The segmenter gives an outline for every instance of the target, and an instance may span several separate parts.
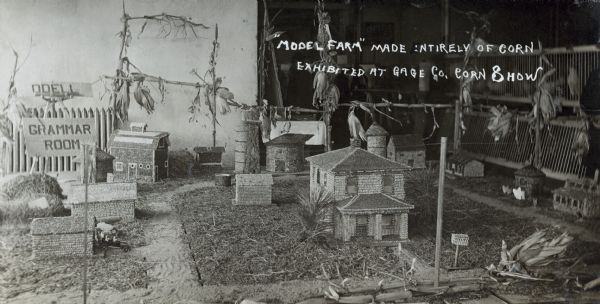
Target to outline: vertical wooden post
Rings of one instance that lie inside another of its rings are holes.
[[[87,163],[88,159],[87,144],[83,144],[83,164],[84,186],[84,229],[84,256],[83,279],[83,303],[87,304],[87,269],[88,263],[87,258],[87,253],[88,221],[88,175],[87,177],[88,170]]]
[[[440,272],[440,264],[441,246],[443,215],[444,182],[445,174],[446,153],[447,137],[441,137],[439,173],[438,190],[437,220],[436,221],[436,238],[435,261],[435,268],[434,287],[439,287]]]
[[[541,169],[542,165],[541,164],[541,132],[540,128],[541,120],[541,116],[538,112],[538,114],[535,120],[536,127],[535,128],[535,144],[534,149],[533,166],[538,169]]]
[[[455,102],[455,111],[454,124],[453,145],[453,150],[455,154],[460,149],[461,129],[461,118],[462,108],[461,103],[459,98]]]
[[[450,8],[449,0],[442,0],[442,35],[443,35],[442,39],[446,45],[447,43],[448,45],[449,37],[449,29],[450,21],[449,6]]]

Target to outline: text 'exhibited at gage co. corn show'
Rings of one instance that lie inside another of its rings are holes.
[[[27,118],[23,120],[23,131],[27,153],[32,156],[72,156],[77,155],[82,148],[84,144],[93,144],[97,137],[95,122],[93,118],[62,119],[50,118]]]

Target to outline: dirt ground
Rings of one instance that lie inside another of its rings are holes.
[[[349,246],[326,248],[299,242],[296,235],[300,225],[294,214],[296,205],[292,203],[297,191],[307,191],[307,177],[276,177],[273,206],[257,208],[230,206],[234,188],[215,188],[210,176],[186,178],[175,178],[152,185],[140,185],[135,222],[123,227],[123,237],[135,247],[130,253],[111,252],[107,258],[94,258],[90,264],[90,303],[163,303],[167,298],[173,303],[233,303],[244,298],[264,299],[271,303],[292,303],[309,297],[322,296],[321,289],[326,286],[321,267],[336,281],[341,277],[352,277],[351,282],[356,283],[381,279],[392,280],[401,274],[397,256],[392,249]],[[31,261],[31,245],[27,227],[1,227],[0,232],[0,296],[12,303],[81,303],[81,261],[76,259],[39,261]],[[503,238],[511,246],[537,229],[549,227],[527,217],[517,218],[511,212],[501,211],[453,192],[450,187],[464,181],[449,181],[445,202],[442,265],[447,268],[453,261],[454,247],[449,243],[450,233],[468,233],[471,243],[460,251],[459,266],[480,268],[499,261],[500,242]],[[407,200],[416,206],[409,218],[409,234],[411,242],[403,246],[419,256],[425,264],[433,264],[435,198],[437,189],[434,178],[422,176],[409,178],[416,184],[407,184]],[[561,286],[562,282],[514,283],[499,288],[507,293],[542,294],[552,292],[570,292]],[[588,251],[600,252],[598,244],[576,240],[563,262],[567,266],[577,257]],[[460,295],[455,300],[485,297],[490,293],[484,292]],[[468,185],[486,185],[486,180],[464,182]],[[286,253],[294,243],[295,256]],[[444,303],[439,298],[433,302]]]

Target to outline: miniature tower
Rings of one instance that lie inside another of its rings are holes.
[[[386,157],[387,148],[386,141],[389,134],[385,129],[375,122],[373,122],[366,132],[367,140],[367,151],[371,152],[382,157]]]

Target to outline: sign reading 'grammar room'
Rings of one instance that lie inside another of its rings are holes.
[[[93,118],[67,118],[63,119],[51,118],[27,118],[23,120],[23,132],[25,141],[26,151],[30,156],[74,156],[78,155],[84,144],[91,144],[95,143],[97,135],[95,127],[95,122]]]

